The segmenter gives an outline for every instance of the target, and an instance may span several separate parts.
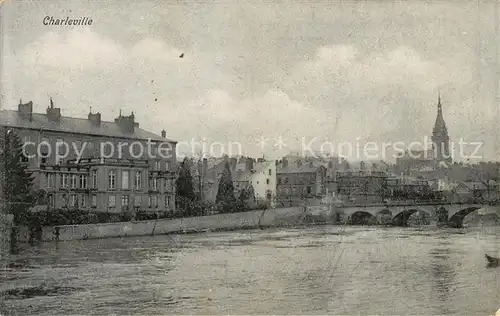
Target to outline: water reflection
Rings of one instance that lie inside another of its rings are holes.
[[[454,312],[450,308],[451,300],[449,295],[453,295],[453,288],[455,281],[456,272],[454,268],[457,265],[451,263],[451,251],[449,247],[449,243],[445,241],[440,241],[436,247],[431,248],[429,253],[430,259],[430,266],[432,277],[432,283],[433,295],[435,295],[438,301],[443,302],[439,306],[439,313],[446,315]]]

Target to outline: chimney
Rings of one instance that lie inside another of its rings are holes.
[[[246,163],[247,172],[248,171],[253,170],[254,166],[253,165],[253,159],[251,158],[247,158]]]
[[[46,113],[48,120],[54,122],[59,122],[61,117],[61,113],[60,108],[54,108],[54,104],[52,98],[50,98],[50,106],[47,108]]]
[[[166,138],[166,131],[163,129],[161,132],[161,136],[162,138]]]
[[[120,111],[119,117],[115,119],[115,123],[119,126],[122,131],[126,133],[134,133],[136,127],[140,126],[139,125],[139,124],[135,122],[135,117],[133,111],[130,116],[122,116]]]
[[[88,116],[88,120],[90,120],[93,126],[100,126],[101,122],[101,114],[102,113],[98,112],[94,114],[91,112],[89,112]]]
[[[237,158],[233,158],[235,157],[231,158],[230,159],[230,167],[231,171],[234,171],[236,167],[237,162]]]
[[[23,105],[21,99],[20,102],[18,106],[18,112],[20,113],[21,117],[28,119],[31,121],[32,119],[33,109],[33,105],[32,101],[29,102]]]

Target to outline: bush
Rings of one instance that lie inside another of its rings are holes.
[[[29,220],[28,224],[30,227],[49,226],[74,225],[91,224],[100,223],[104,223],[109,222],[110,218],[109,214],[103,213],[95,213],[91,211],[81,210],[76,210],[54,209],[55,210],[42,211],[33,213],[29,216]]]

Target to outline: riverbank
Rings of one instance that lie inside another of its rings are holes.
[[[44,227],[40,235],[40,241],[44,242],[78,240],[139,236],[158,235],[184,233],[194,233],[208,231],[227,231],[249,229],[286,226],[294,226],[304,224],[304,219],[312,215],[302,207],[292,207],[264,210],[258,210],[245,212],[221,214],[197,217],[124,222],[98,224],[76,225],[67,225],[51,227]],[[20,227],[19,242],[29,242],[30,233],[27,227]],[[316,214],[315,217],[323,221],[330,216],[325,213],[323,214]]]

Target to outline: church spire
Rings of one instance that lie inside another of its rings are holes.
[[[442,111],[441,99],[440,95],[440,91],[438,89],[438,111]]]
[[[438,161],[444,161],[449,159],[449,138],[447,129],[445,121],[443,115],[441,99],[440,92],[438,92],[437,114],[436,119],[433,130],[432,136],[432,140],[437,151],[435,154]]]

